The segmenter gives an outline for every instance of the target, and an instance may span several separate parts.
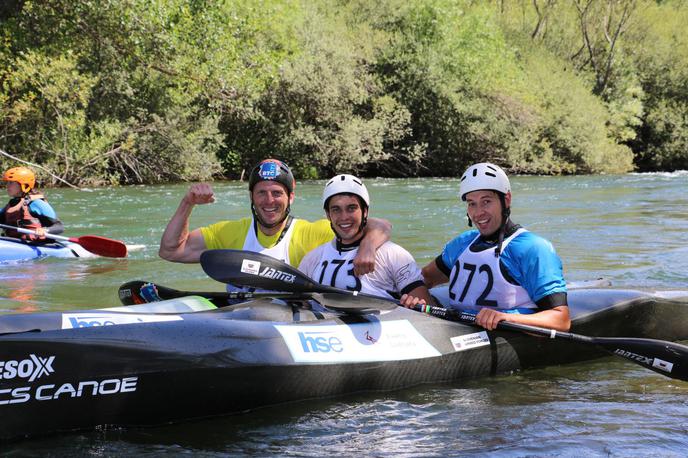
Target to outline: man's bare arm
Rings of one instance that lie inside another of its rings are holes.
[[[422,270],[422,274],[424,279],[424,282],[428,289],[447,282],[448,278],[438,267],[435,260],[433,260],[425,266]]]
[[[189,189],[166,227],[161,239],[159,254],[161,258],[175,262],[192,263],[199,262],[201,253],[207,248],[200,229],[189,231],[189,219],[195,205],[200,205],[211,203],[215,201],[211,186],[207,184],[194,184]]]

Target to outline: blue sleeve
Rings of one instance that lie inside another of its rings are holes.
[[[441,259],[448,271],[452,269],[457,259],[460,255],[471,243],[478,235],[478,230],[471,230],[463,233],[448,242],[444,248],[441,255]]]
[[[562,263],[552,244],[547,240],[530,232],[524,232],[511,241],[502,255],[502,261],[513,278],[527,291],[533,302],[537,302],[544,297],[557,293],[567,293],[566,285],[563,275]]]
[[[56,213],[50,204],[43,200],[38,199],[33,201],[29,205],[29,209],[32,214],[37,217],[42,216],[54,220],[58,219]]]

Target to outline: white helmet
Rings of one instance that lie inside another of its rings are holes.
[[[360,179],[352,175],[346,174],[340,174],[328,181],[324,188],[322,202],[323,202],[323,206],[327,211],[327,203],[329,199],[335,195],[344,193],[353,194],[360,197],[365,203],[366,207],[370,207],[370,201],[368,192],[365,186]]]
[[[460,197],[464,202],[468,193],[478,190],[492,190],[506,195],[510,190],[510,183],[508,178],[504,171],[499,166],[489,163],[479,163],[469,167],[463,175],[460,184]]]

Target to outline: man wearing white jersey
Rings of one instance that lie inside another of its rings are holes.
[[[357,254],[367,221],[370,201],[368,191],[360,179],[352,175],[343,174],[336,176],[327,182],[323,194],[323,206],[330,224],[336,235],[335,239],[322,245],[305,255],[298,269],[320,283],[344,289],[395,299],[404,294],[409,294],[430,301],[429,293],[423,282],[421,272],[410,253],[398,245],[389,241],[380,246],[375,255],[375,267],[372,272],[361,275],[355,275],[353,267],[353,260]]]

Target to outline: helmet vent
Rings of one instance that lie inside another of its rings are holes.
[[[327,211],[327,204],[329,199],[333,196],[339,194],[351,194],[360,197],[367,208],[370,204],[370,200],[368,192],[362,181],[357,177],[347,174],[343,174],[333,177],[326,185],[323,194],[323,206]]]
[[[461,178],[460,187],[460,198],[465,201],[468,193],[478,190],[490,190],[498,192],[505,195],[510,191],[510,184],[508,178],[502,169],[498,166],[488,163],[480,163],[469,167]]]

